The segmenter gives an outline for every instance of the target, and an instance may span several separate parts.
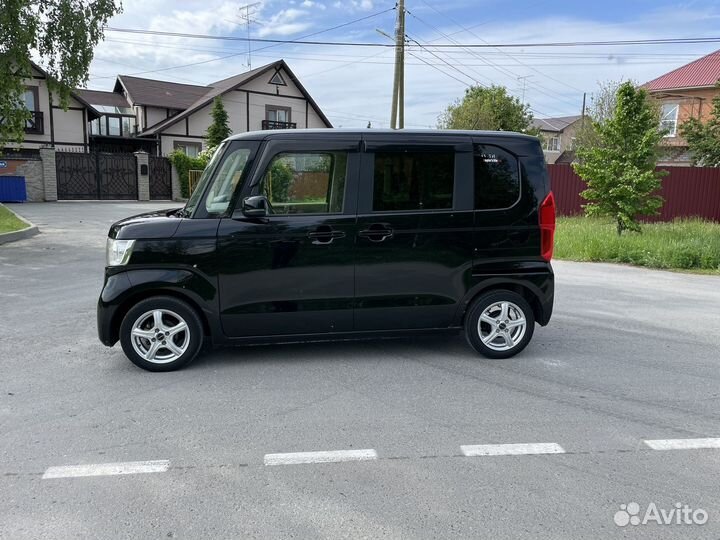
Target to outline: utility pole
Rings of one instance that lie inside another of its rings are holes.
[[[583,93],[583,98],[581,116],[581,128],[583,128],[585,123],[586,105],[586,92]]]
[[[527,78],[528,79],[532,77],[532,75],[527,75],[525,76],[521,76],[517,77],[518,81],[522,80],[522,104],[525,104],[525,94]]]
[[[391,109],[391,125],[392,129],[404,129],[404,66],[405,44],[405,15],[404,0],[398,0],[398,12],[396,26],[396,33],[395,37],[396,43],[395,66],[394,71],[393,94]]]
[[[252,69],[251,62],[251,47],[252,47],[250,39],[251,37],[251,22],[255,22],[251,18],[251,9],[256,7],[262,5],[262,2],[257,2],[250,4],[246,5],[239,8],[239,11],[245,11],[244,15],[241,14],[240,17],[246,21],[248,44],[248,48],[247,59],[248,69]]]

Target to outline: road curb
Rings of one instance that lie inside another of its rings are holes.
[[[29,238],[39,234],[40,231],[38,227],[31,222],[16,213],[5,205],[0,204],[3,207],[7,209],[20,220],[28,225],[28,227],[17,231],[13,231],[5,233],[0,233],[0,245],[4,244]]]

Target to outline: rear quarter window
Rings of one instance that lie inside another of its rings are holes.
[[[476,148],[474,156],[474,170],[475,210],[492,210],[508,208],[514,205],[520,197],[520,178],[518,161],[517,157],[502,148],[490,145],[481,145]]]

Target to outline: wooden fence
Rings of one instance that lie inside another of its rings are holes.
[[[662,187],[659,193],[665,201],[659,215],[647,218],[648,221],[668,221],[680,217],[699,217],[720,222],[720,168],[684,167],[660,167],[670,173],[662,179]],[[579,194],[586,188],[586,184],[573,170],[569,164],[547,165],[552,189],[556,199],[558,215],[567,216],[581,214],[583,210],[581,205],[587,202]]]

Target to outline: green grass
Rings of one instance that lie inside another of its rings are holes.
[[[610,220],[582,217],[558,218],[555,246],[555,257],[559,259],[582,261],[623,263],[651,268],[692,271],[720,275],[720,224],[697,219],[679,220],[667,223],[643,224],[642,233],[624,232],[621,237],[617,235],[614,224]]]
[[[26,228],[29,226],[24,222],[15,216],[16,215],[2,205],[0,203],[0,234],[3,233],[10,232]]]

